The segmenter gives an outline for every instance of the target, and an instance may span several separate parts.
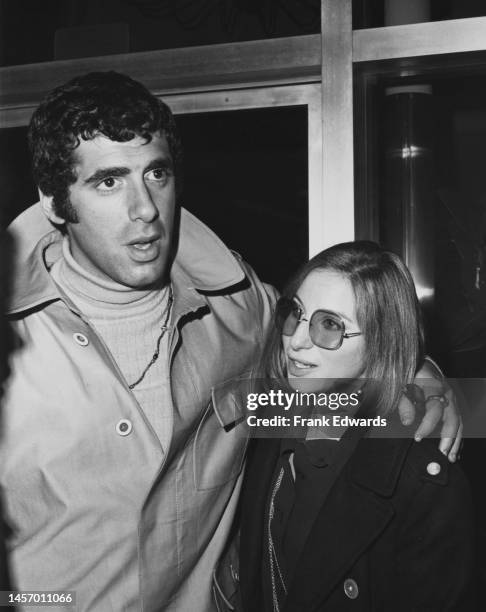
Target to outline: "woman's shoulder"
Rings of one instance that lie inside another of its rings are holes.
[[[408,488],[427,483],[440,487],[455,485],[462,489],[468,485],[460,465],[450,463],[446,457],[439,451],[439,440],[434,438],[425,439],[420,442],[404,438],[399,439],[369,438],[361,440],[350,462],[349,469],[353,480],[387,497],[393,495],[397,489]]]
[[[419,442],[412,441],[408,449],[405,460],[405,464],[414,472],[418,478],[440,485],[447,484],[451,469],[457,471],[457,465],[450,463],[447,457],[440,452],[439,447],[439,440],[435,439],[425,439]]]
[[[438,439],[433,438],[411,443],[407,454],[404,468],[409,476],[424,484],[432,491],[437,488],[445,489],[441,492],[436,493],[444,498],[459,498],[463,504],[471,500],[471,491],[468,479],[459,463],[451,463],[446,456],[440,452]]]

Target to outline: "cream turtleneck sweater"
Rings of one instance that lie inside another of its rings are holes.
[[[168,286],[160,290],[139,290],[124,286],[113,281],[101,279],[93,275],[80,266],[73,258],[70,251],[68,237],[63,240],[63,255],[51,268],[50,272],[53,279],[89,321],[104,341],[128,384],[132,384],[138,380],[150,361],[157,347],[157,341],[167,314],[169,290]],[[169,384],[168,346],[169,330],[162,336],[158,360],[149,368],[144,377],[133,389],[134,395],[159,438],[164,450],[168,447],[170,418],[172,409]]]

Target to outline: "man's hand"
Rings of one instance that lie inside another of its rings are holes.
[[[405,425],[410,425],[415,419],[417,407],[421,407],[425,410],[425,414],[414,436],[417,442],[431,434],[441,421],[442,423],[439,449],[452,462],[456,461],[462,439],[463,424],[454,393],[443,377],[437,366],[430,360],[426,360],[423,366],[417,374],[413,385],[407,385],[407,392],[403,394],[398,407],[401,421]]]

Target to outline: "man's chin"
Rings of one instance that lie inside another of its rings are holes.
[[[167,285],[169,281],[169,276],[164,269],[157,268],[155,269],[142,271],[138,269],[132,274],[122,274],[119,282],[122,284],[135,290],[151,290],[160,289]]]
[[[136,280],[132,279],[126,279],[122,280],[120,284],[125,286],[134,290],[138,290],[142,291],[147,290],[156,290],[161,289],[169,283],[160,277],[155,279],[140,279]]]

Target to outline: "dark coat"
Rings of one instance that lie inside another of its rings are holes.
[[[360,611],[375,612],[443,612],[454,610],[465,612],[475,609],[471,590],[473,558],[473,529],[472,506],[469,486],[460,468],[450,464],[438,450],[436,440],[426,440],[416,444],[412,440],[362,439],[320,509],[300,558],[282,612]],[[241,505],[240,592],[245,612],[264,611],[262,588],[263,528],[268,492],[279,452],[280,440],[255,440],[249,455]]]

